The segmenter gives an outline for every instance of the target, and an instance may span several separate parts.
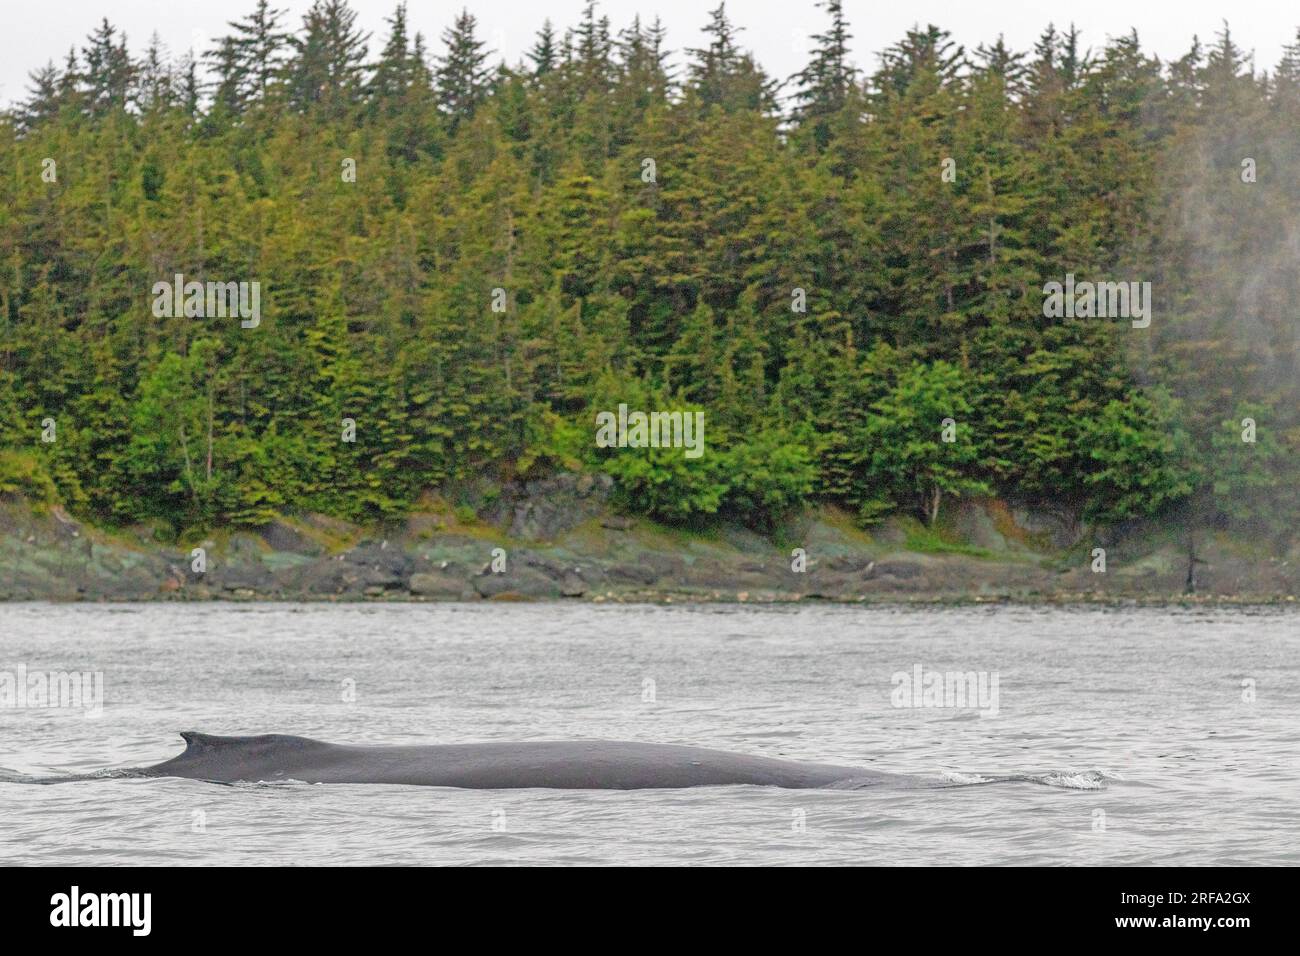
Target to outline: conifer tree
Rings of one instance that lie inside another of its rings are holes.
[[[817,5],[824,8],[831,21],[825,33],[815,35],[812,39],[817,42],[810,63],[792,79],[796,83],[794,115],[800,125],[813,128],[815,141],[820,149],[824,149],[829,139],[829,127],[823,119],[842,110],[848,101],[857,71],[850,61],[848,44],[852,37],[844,14],[842,0],[822,0]]]
[[[257,6],[247,18],[229,23],[235,32],[232,37],[241,72],[247,83],[246,95],[265,105],[269,102],[272,84],[281,76],[291,36],[280,29],[280,19],[285,11],[271,9],[268,0],[257,0]]]
[[[86,109],[93,115],[101,115],[114,110],[125,109],[128,104],[134,78],[135,68],[128,51],[126,35],[120,33],[105,19],[88,37],[88,44],[82,51],[84,70],[79,77],[84,84]]]
[[[490,53],[476,36],[477,19],[465,9],[458,15],[453,24],[443,34],[445,53],[437,59],[435,78],[439,106],[453,132],[463,122],[471,118],[488,93],[490,72],[485,65]]]
[[[287,65],[287,92],[291,106],[300,112],[323,111],[324,115],[337,117],[346,114],[361,98],[368,34],[363,34],[356,24],[357,15],[344,0],[316,0],[304,16],[303,34],[291,38],[293,53]]]
[[[551,20],[547,17],[538,33],[536,41],[526,56],[533,62],[533,76],[538,77],[546,76],[557,68],[557,48],[554,28]]]

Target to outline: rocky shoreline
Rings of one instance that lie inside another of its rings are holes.
[[[774,540],[725,524],[694,533],[616,514],[610,508],[608,478],[564,475],[498,492],[468,508],[438,500],[398,525],[367,529],[317,515],[290,516],[256,531],[230,532],[180,544],[159,543],[152,528],[107,532],[76,520],[58,508],[39,514],[20,499],[0,500],[0,600],[103,601],[403,601],[786,602],[1293,603],[1300,592],[1300,556],[1295,545],[1282,554],[1254,551],[1251,543],[1210,535],[1198,547],[1194,593],[1187,593],[1187,557],[1175,535],[1157,528],[1135,535],[1089,536],[1066,520],[993,501],[962,502],[941,537],[907,520],[891,520],[867,534],[834,509],[819,509],[791,521]],[[1092,549],[1099,542],[1108,549],[1106,572],[1094,572]]]

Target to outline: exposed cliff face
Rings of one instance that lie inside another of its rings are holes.
[[[722,525],[693,533],[611,513],[607,480],[569,475],[501,490],[481,503],[482,521],[436,503],[399,525],[377,531],[314,515],[287,518],[254,532],[227,532],[180,545],[157,543],[146,528],[109,533],[75,520],[58,508],[40,514],[18,498],[0,502],[0,600],[484,600],[955,601],[1184,600],[1187,575],[1185,548],[1176,529],[1157,526],[1121,535],[1094,536],[1062,516],[996,501],[963,502],[940,534],[905,520],[889,521],[866,534],[832,508],[805,513],[782,528],[780,545],[742,528]],[[1300,548],[1269,549],[1221,535],[1207,535],[1199,548],[1195,597],[1208,600],[1293,601],[1300,592]],[[1105,572],[1094,571],[1096,546],[1107,548]]]

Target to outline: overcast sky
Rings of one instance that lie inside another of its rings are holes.
[[[1238,45],[1255,53],[1257,68],[1272,68],[1300,25],[1300,4],[1267,0],[1234,3],[1223,0],[961,0],[846,0],[845,8],[854,33],[853,48],[858,64],[875,67],[877,52],[898,40],[912,24],[936,23],[969,48],[1003,34],[1014,49],[1028,49],[1047,23],[1078,24],[1088,45],[1100,46],[1106,38],[1136,27],[1145,49],[1169,60],[1185,54],[1195,34],[1209,41],[1227,17]],[[139,51],[155,30],[173,54],[208,47],[211,38],[223,35],[228,20],[241,18],[255,6],[255,0],[223,0],[219,3],[190,0],[0,0],[0,105],[25,96],[28,71],[50,59],[60,62],[71,45],[81,46],[88,31],[103,17],[126,31],[132,50]],[[547,16],[561,27],[577,23],[585,0],[475,0],[469,3],[409,0],[411,30],[424,32],[433,51],[441,49],[436,39],[463,5],[479,19],[481,37],[513,63],[520,57]],[[772,75],[784,78],[802,67],[809,34],[819,32],[825,21],[812,0],[730,0],[727,12],[744,30],[740,38]],[[661,15],[673,50],[698,45],[699,31],[717,0],[604,0],[599,6],[617,31],[639,12],[646,22]],[[377,50],[396,0],[350,0],[364,29],[372,32],[372,50]],[[272,6],[290,11],[288,21],[296,29],[311,0],[280,0]]]

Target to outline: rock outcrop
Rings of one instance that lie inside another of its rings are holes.
[[[422,513],[380,534],[320,516],[286,517],[261,530],[226,532],[195,542],[163,544],[149,528],[94,529],[57,508],[40,514],[18,499],[0,500],[0,600],[382,600],[427,601],[531,600],[640,601],[1177,601],[1190,600],[1294,601],[1300,590],[1300,548],[1263,550],[1258,544],[1208,534],[1199,547],[1195,595],[1186,595],[1187,558],[1174,536],[1157,527],[1144,536],[1108,534],[1106,572],[1093,572],[1092,541],[1060,517],[1033,517],[998,502],[964,502],[943,536],[897,519],[867,534],[833,509],[807,513],[783,529],[784,547],[742,529],[712,528],[693,534],[610,513],[608,480],[563,476],[508,489],[483,511],[487,520],[467,522],[444,514]],[[193,548],[203,547],[206,566],[195,571]],[[803,557],[795,561],[790,539],[798,541]]]

